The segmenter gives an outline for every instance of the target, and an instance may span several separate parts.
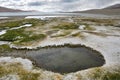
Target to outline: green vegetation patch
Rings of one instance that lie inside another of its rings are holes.
[[[77,24],[73,23],[65,22],[67,23],[64,22],[57,25],[58,26],[54,26],[51,28],[62,29],[66,29],[64,30],[71,29],[78,29],[79,27]]]
[[[42,40],[46,38],[46,35],[44,34],[38,34],[36,35],[28,36],[20,40],[20,42],[27,42],[39,40]]]
[[[10,21],[2,23],[0,23],[0,27],[1,31],[3,29],[9,28],[16,27],[23,25],[22,22],[22,20],[18,20],[20,21]]]
[[[47,36],[44,34],[34,34],[30,31],[24,31],[23,27],[22,29],[12,30],[8,30],[7,33],[4,34],[0,36],[0,40],[5,41],[17,42],[21,43],[22,42],[26,42],[38,40],[42,40]]]
[[[25,34],[23,29],[17,29],[15,30],[9,30],[4,34],[0,36],[0,40],[5,41],[15,41],[28,36],[29,35]]]
[[[40,26],[45,24],[47,22],[39,19],[24,19],[23,22],[23,24],[32,24],[32,26]]]
[[[32,24],[32,26],[38,26],[43,25],[47,22],[45,21],[44,21],[37,19],[23,19],[21,20],[9,21],[2,23],[0,23],[0,30],[6,29],[10,28],[17,27],[27,24]]]

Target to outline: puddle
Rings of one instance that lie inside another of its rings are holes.
[[[31,59],[34,61],[37,66],[46,70],[52,71],[55,72],[64,73],[75,72],[77,71],[86,69],[94,67],[102,66],[105,62],[104,57],[98,52],[89,48],[85,47],[81,46],[83,47],[78,46],[80,47],[68,47],[56,48],[42,49],[35,51],[31,51],[28,53],[27,54],[30,58]]]
[[[11,42],[5,41],[0,41],[0,45],[9,44]]]
[[[9,30],[19,29],[25,27],[31,27],[33,25],[31,24],[27,24],[17,27],[12,28]]]

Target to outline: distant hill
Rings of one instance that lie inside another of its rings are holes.
[[[75,11],[73,12],[80,13],[86,13],[99,14],[112,15],[120,15],[120,4],[114,4],[116,5],[109,6],[105,8],[101,9],[95,9],[83,11]]]
[[[23,10],[12,9],[10,8],[0,7],[0,12],[21,12]]]
[[[103,9],[120,9],[120,4],[116,4],[105,8]]]

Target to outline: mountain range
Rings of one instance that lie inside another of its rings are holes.
[[[12,9],[10,8],[0,7],[0,12],[21,12],[23,10]]]
[[[111,15],[115,14],[116,15],[120,15],[120,4],[114,4],[116,5],[112,5],[101,9],[94,9],[83,11],[73,11],[73,13],[86,13],[99,14],[106,14]],[[7,8],[3,7],[0,7],[0,12],[24,12],[24,11],[16,9]]]
[[[83,11],[74,11],[72,12],[79,13],[86,13],[99,14],[112,15],[120,15],[120,4],[114,4],[116,5],[112,5],[101,9],[94,9]]]
[[[120,9],[120,4],[116,4],[105,8],[103,9]]]

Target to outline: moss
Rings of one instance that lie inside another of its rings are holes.
[[[9,30],[4,34],[0,36],[0,40],[7,41],[14,41],[19,40],[19,39],[27,36],[24,32],[24,30],[22,29],[18,29],[16,30]]]
[[[70,23],[66,22],[65,24],[64,22],[57,25],[58,26],[54,26],[51,28],[62,29],[66,29],[64,30],[73,29],[78,29],[80,27],[78,25],[74,23]]]
[[[40,26],[45,24],[46,22],[47,21],[43,21],[39,19],[25,19],[23,20],[24,24],[28,24],[26,23],[32,24],[32,26]]]
[[[43,39],[47,36],[43,34],[36,35],[32,33],[34,32],[30,31],[25,31],[25,28],[21,28],[19,29],[11,30],[7,30],[7,32],[5,34],[1,35],[0,36],[0,40],[5,41],[9,41],[13,42],[17,41],[22,42],[27,42],[36,40],[41,39]],[[23,19],[21,20],[16,21],[12,21],[1,23],[0,22],[1,26],[0,24],[0,29],[3,28],[8,28],[6,27],[10,28],[23,25],[24,24],[28,24],[26,23],[33,24],[32,26],[38,26],[42,25],[46,23],[46,21],[44,21],[37,19]]]
[[[0,29],[4,29],[8,28],[17,27],[23,25],[21,20],[19,21],[9,21],[4,23],[0,23]]]
[[[11,28],[21,26],[25,24],[32,24],[32,26],[38,26],[43,25],[47,22],[45,21],[44,21],[37,19],[23,19],[21,20],[11,21],[3,22],[5,23],[0,23],[0,30],[7,29],[7,28]]]
[[[20,40],[18,41],[22,42],[25,42],[32,41],[40,39],[43,39],[47,36],[44,34],[36,34],[36,35],[31,32],[33,31],[24,31],[24,28],[20,28],[22,29],[10,30],[9,30],[4,34],[0,36],[0,40],[7,41],[12,41],[12,42]],[[31,37],[31,35],[32,35],[32,36]]]
[[[37,34],[39,35],[35,35],[24,37],[24,38],[19,41],[21,42],[27,42],[39,40],[42,40],[46,38],[46,35],[44,34]]]

